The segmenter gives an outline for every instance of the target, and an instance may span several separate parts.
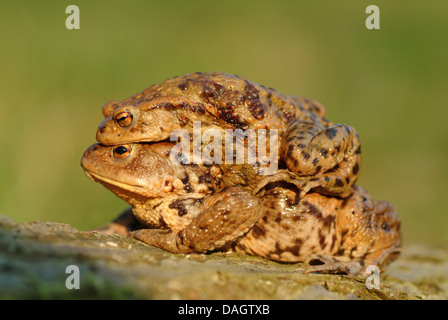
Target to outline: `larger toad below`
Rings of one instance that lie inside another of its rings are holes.
[[[175,129],[186,129],[192,138],[193,122],[200,122],[203,127],[220,130],[223,134],[225,129],[277,129],[279,134],[279,156],[289,170],[301,177],[296,183],[304,194],[313,188],[322,193],[345,197],[349,195],[359,175],[361,163],[361,152],[359,139],[354,128],[345,124],[334,125],[325,118],[325,109],[315,100],[285,95],[275,90],[252,82],[238,76],[218,72],[188,74],[172,78],[151,87],[123,101],[111,101],[103,106],[104,119],[97,130],[97,140],[103,145],[115,145],[139,142],[158,142],[169,138]],[[255,180],[258,170],[257,166],[247,166],[240,170],[230,170],[235,179],[234,185],[244,185]]]
[[[94,145],[85,151],[82,164],[88,176],[104,185],[132,205],[134,215],[145,228],[132,232],[134,237],[147,243],[175,253],[203,253],[215,250],[243,252],[282,262],[309,262],[308,272],[337,272],[364,276],[367,265],[374,264],[383,269],[396,257],[400,247],[400,222],[393,207],[384,201],[374,203],[366,191],[356,186],[353,193],[345,199],[325,196],[317,193],[309,193],[301,200],[299,196],[300,190],[293,184],[282,182],[271,183],[264,187],[258,198],[240,186],[219,189],[219,171],[215,172],[211,169],[171,163],[166,154],[170,144],[161,143],[109,147]],[[201,171],[210,170],[208,183],[195,178]],[[165,168],[155,172],[153,168]],[[171,181],[166,187],[165,181]],[[187,182],[186,175],[190,177]]]
[[[346,199],[325,196],[317,193],[310,193],[298,202],[298,190],[292,185],[275,183],[266,193],[263,197],[263,213],[253,228],[246,234],[231,245],[232,249],[282,262],[300,262],[307,261],[310,265],[305,272],[316,272],[343,273],[353,275],[367,276],[366,269],[369,265],[377,265],[383,272],[391,261],[395,260],[401,249],[400,221],[394,208],[386,201],[373,202],[369,194],[359,186],[355,186],[352,194]]]

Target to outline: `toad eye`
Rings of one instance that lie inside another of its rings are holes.
[[[131,148],[129,145],[123,145],[121,146],[117,146],[113,148],[113,153],[114,157],[119,159],[123,159],[129,156],[132,149]]]
[[[125,112],[118,113],[115,117],[115,120],[119,126],[123,127],[127,127],[128,126],[132,123],[133,117],[133,115],[129,112],[125,111]]]

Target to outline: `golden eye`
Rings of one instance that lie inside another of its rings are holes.
[[[117,146],[113,148],[113,154],[115,158],[122,159],[126,158],[130,155],[131,149],[132,151],[131,146],[127,145],[120,145],[122,146]]]
[[[129,112],[125,111],[125,112],[118,113],[115,117],[115,120],[119,126],[123,127],[127,127],[128,126],[132,123],[133,117],[133,115]]]

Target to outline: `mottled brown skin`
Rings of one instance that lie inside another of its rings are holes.
[[[366,276],[365,270],[368,265],[377,265],[381,271],[385,271],[386,266],[397,257],[401,247],[400,221],[393,207],[385,201],[373,202],[369,194],[363,189],[356,186],[353,193],[345,199],[325,196],[317,193],[310,193],[300,200],[298,195],[299,191],[293,185],[275,183],[263,196],[263,214],[253,228],[244,236],[240,238],[231,245],[231,249],[255,255],[282,262],[306,262],[310,265],[305,272],[342,273],[353,275]]]
[[[354,128],[344,124],[334,125],[325,118],[325,110],[321,104],[314,100],[282,94],[274,89],[265,87],[234,75],[216,72],[187,74],[169,79],[158,85],[154,85],[135,95],[122,101],[111,101],[103,106],[104,121],[100,124],[97,133],[97,140],[104,145],[114,145],[147,141],[155,142],[168,139],[175,129],[186,129],[192,134],[193,121],[200,121],[204,127],[217,129],[222,131],[226,129],[277,129],[279,133],[279,155],[282,164],[299,177],[296,185],[301,188],[303,194],[316,187],[320,193],[345,197],[349,195],[359,175],[361,163],[361,152],[359,139]],[[243,170],[236,170],[231,166],[221,166],[225,176],[234,176],[235,185],[254,187],[258,183],[262,183],[262,177],[258,177],[257,166],[243,166]]]
[[[299,189],[289,181],[271,182],[261,189],[258,197],[252,195],[248,190],[238,186],[220,189],[221,173],[214,167],[184,165],[171,161],[168,155],[173,145],[168,143],[132,144],[124,148],[94,145],[87,149],[82,160],[82,165],[89,177],[105,186],[131,204],[133,212],[128,211],[109,226],[108,231],[120,233],[141,228],[132,232],[132,236],[147,243],[175,253],[203,253],[215,250],[243,252],[282,262],[309,262],[308,272],[334,272],[365,276],[365,267],[371,264],[377,265],[383,270],[397,255],[400,245],[400,222],[393,208],[386,202],[374,202],[365,190],[355,186],[353,193],[345,199],[330,197],[316,193],[309,193],[301,199]],[[185,179],[186,174],[190,177],[188,188]],[[165,181],[171,182],[164,189]],[[207,178],[197,178],[205,174]],[[176,179],[183,180],[181,185]]]

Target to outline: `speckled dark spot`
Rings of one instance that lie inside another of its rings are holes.
[[[328,150],[324,148],[323,147],[320,151],[321,156],[325,158],[326,158],[328,154]]]
[[[270,254],[273,255],[280,256],[283,252],[284,250],[280,248],[280,246],[278,242],[276,242],[275,245],[275,250],[271,251]]]
[[[173,104],[170,102],[163,102],[154,106],[154,109],[159,109],[157,108],[168,110],[175,110],[179,108],[180,107]]]
[[[199,177],[199,181],[200,183],[204,183],[204,182],[208,184],[212,183],[213,179],[210,173],[208,172],[200,176]]]
[[[294,146],[293,145],[289,145],[288,147],[287,156],[289,158],[291,158],[293,149],[294,149]]]
[[[351,248],[349,255],[350,258],[353,258],[354,257],[353,254],[357,249],[357,248],[356,244],[353,248]]]
[[[307,214],[313,215],[314,216],[319,220],[323,219],[322,218],[322,214],[320,210],[316,208],[313,204],[311,204],[307,201],[303,201],[302,203],[305,207],[306,205],[307,211],[306,209]]]
[[[339,187],[343,187],[344,185],[344,183],[341,179],[337,178],[335,180],[335,186]]]
[[[218,92],[217,92],[212,88],[213,87],[208,85],[210,84],[204,84],[201,91],[200,90],[200,95],[202,99],[208,102],[211,102],[211,100],[216,100],[218,96]]]
[[[251,234],[253,235],[255,239],[257,239],[261,237],[265,237],[266,231],[258,225],[256,224],[251,230]]]
[[[181,126],[185,126],[190,120],[188,117],[182,114],[178,114],[178,118]]]
[[[332,239],[331,245],[330,247],[330,251],[333,251],[334,247],[336,243],[337,238],[335,234],[333,234]]]
[[[260,102],[258,89],[254,86],[248,81],[246,79],[245,83],[246,83],[244,94],[244,102],[247,106],[253,117],[259,120],[264,118],[265,114],[265,112],[262,103]]]
[[[334,138],[337,134],[337,129],[333,128],[330,128],[325,131],[326,136],[330,139],[330,140]]]
[[[157,108],[168,110],[171,111],[180,109],[189,110],[195,113],[205,114],[206,111],[204,107],[201,103],[191,104],[188,103],[184,101],[183,101],[178,104],[173,104],[169,102],[163,102],[158,104],[154,106],[155,110]]]
[[[359,165],[357,162],[354,166],[352,171],[354,175],[355,174],[356,175],[359,171]]]
[[[326,249],[325,248],[327,245],[326,241],[326,237],[324,235],[320,234],[319,237],[319,244],[322,249]]]
[[[296,159],[294,159],[294,166],[296,169],[299,165],[298,160]]]
[[[205,114],[206,112],[206,110],[204,106],[200,103],[190,104],[186,102],[180,102],[179,105],[179,107],[186,110],[190,110],[195,113]]]
[[[324,228],[326,228],[330,229],[335,220],[335,215],[328,215],[325,219],[324,217],[323,223],[324,224],[322,224]]]
[[[287,123],[291,123],[295,121],[296,120],[296,116],[292,113],[287,111],[281,111],[281,117],[285,119]],[[268,97],[269,105],[271,105],[272,104],[271,97],[270,93]]]
[[[191,192],[193,192],[193,188],[191,187],[189,175],[186,172],[185,174],[181,180],[184,185],[184,190],[185,190],[190,193]]]
[[[178,88],[184,91],[188,89],[188,82],[186,81],[183,82],[178,85]]]
[[[320,159],[316,158],[313,160],[313,165],[316,166],[319,160]]]
[[[229,123],[237,125],[241,125],[245,123],[242,119],[239,114],[236,113],[233,106],[229,103],[225,106],[221,107],[218,108],[217,113],[218,118],[219,118]]]
[[[187,214],[188,212],[188,211],[185,207],[185,206],[182,202],[182,200],[176,200],[171,203],[170,203],[168,207],[172,209],[176,209],[178,210],[178,214],[179,216],[183,216]]]
[[[291,246],[289,246],[285,247],[284,252],[289,252],[293,255],[295,256],[299,256],[300,255],[301,241],[300,239],[296,239],[296,243],[298,244]],[[298,240],[299,243],[297,243]]]

